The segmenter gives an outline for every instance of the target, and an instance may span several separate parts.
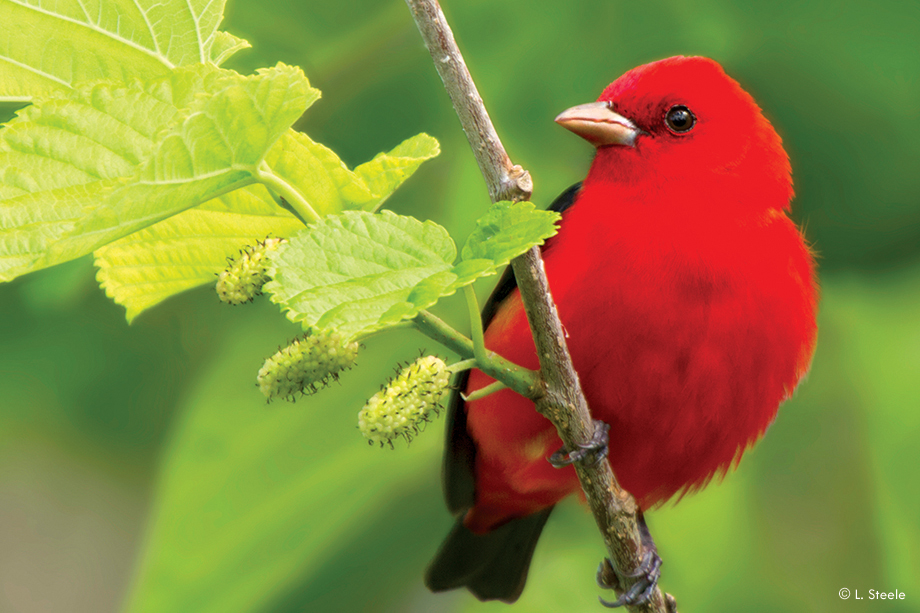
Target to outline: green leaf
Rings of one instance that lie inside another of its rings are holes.
[[[154,150],[154,135],[178,115],[172,98],[189,99],[181,91],[195,90],[203,78],[201,69],[182,69],[173,74],[154,80],[146,88],[137,81],[128,86],[106,83],[86,85],[29,106],[0,131],[0,280],[8,280],[31,270],[43,267],[39,262],[50,246],[73,229],[86,210],[96,205],[119,185],[118,179],[134,172],[138,163]]]
[[[367,202],[374,195],[363,185],[331,149],[313,141],[305,134],[291,130],[280,139],[277,146],[269,153],[266,162],[277,174],[284,177],[305,199],[320,216],[340,213],[353,201]]]
[[[189,104],[216,68],[200,65],[176,70],[148,82],[86,84],[41,100],[19,112],[18,116],[0,130],[0,282],[56,262],[41,260],[53,244],[75,229],[78,220],[123,184],[116,179],[136,173],[137,165],[154,151],[156,135],[178,118],[178,107]]]
[[[91,3],[74,0],[59,0],[53,3],[28,2],[21,0],[0,0],[0,84],[0,99],[29,101],[34,97],[68,89],[80,82],[110,79],[125,82],[133,78],[148,78],[163,74],[174,67],[210,61],[218,64],[249,43],[216,29],[223,17],[224,2],[220,0],[101,0]]]
[[[351,171],[331,149],[315,142],[304,134],[292,131],[278,144],[282,146],[273,152],[278,157],[266,160],[272,168],[291,182],[321,216],[354,209],[374,211],[426,160],[438,155],[440,151],[437,140],[423,133],[406,140],[389,152],[380,154]]]
[[[255,183],[265,172],[262,159],[317,95],[299,69],[280,65],[250,77],[204,65],[179,70],[146,86],[119,87],[101,86],[103,114],[112,115],[112,134],[98,127],[100,117],[88,121],[81,113],[93,105],[79,99],[81,91],[69,93],[65,100],[82,104],[79,109],[49,114],[51,120],[0,135],[16,166],[4,173],[5,193],[13,197],[0,202],[0,237],[5,241],[0,255],[0,278],[8,279],[23,273],[78,257],[117,239],[238,188]],[[42,102],[16,120],[25,122],[35,113],[47,113]],[[57,188],[86,184],[83,190]],[[60,166],[68,172],[49,172]],[[123,178],[127,170],[133,170],[133,176]]]
[[[313,224],[270,255],[269,276],[274,279],[263,288],[286,311],[289,318],[307,328],[314,326],[336,329],[352,337],[369,334],[415,316],[422,310],[483,276],[495,274],[498,268],[556,232],[557,213],[537,210],[529,203],[515,204],[504,202],[493,206],[467,241],[462,261],[451,267],[457,249],[445,229],[431,222],[426,223],[386,211],[380,214],[354,211]]]
[[[381,324],[392,325],[402,320],[414,317],[422,310],[434,305],[440,298],[448,296],[482,277],[496,274],[499,268],[506,265],[514,258],[558,232],[555,223],[561,218],[558,213],[536,209],[531,202],[500,202],[493,205],[484,217],[477,220],[477,228],[469,237],[461,253],[461,261],[449,271],[435,274],[419,282],[412,290],[402,304],[394,304],[381,320]]]
[[[0,202],[0,281],[6,281],[24,273],[44,267],[40,262],[50,246],[74,227],[84,210],[113,191],[118,182],[101,180],[92,183],[63,187],[32,193],[26,193]]]
[[[495,267],[503,266],[532,247],[539,244],[557,232],[556,224],[562,216],[553,211],[537,210],[531,202],[499,202],[492,206],[488,213],[477,221],[477,228],[469,237],[461,252],[464,260],[486,259],[494,262]]]
[[[268,273],[272,280],[264,288],[274,302],[282,305],[291,320],[302,324],[305,329],[315,326],[335,329],[351,338],[381,329],[380,319],[393,305],[403,303],[417,282],[436,273],[449,270],[456,255],[456,247],[445,229],[438,225],[385,211],[379,214],[349,211],[339,216],[327,218],[294,236],[271,255]]]
[[[319,91],[311,88],[301,69],[278,63],[277,67],[258,70],[256,75],[246,77],[232,71],[214,71],[205,82],[203,95],[196,96],[188,107],[182,111],[179,121],[169,133],[160,138],[157,149],[138,174],[138,182],[147,185],[160,185],[194,181],[206,176],[239,172],[253,174],[272,146],[319,96]]]
[[[285,210],[277,206],[262,186],[255,185],[240,189],[173,216],[150,227],[127,236],[96,250],[97,278],[109,297],[127,308],[126,316],[129,322],[145,310],[176,294],[198,286],[214,282],[216,273],[226,268],[228,256],[236,255],[243,246],[250,245],[269,236],[284,237],[303,227],[301,222]]]
[[[367,211],[376,211],[391,194],[408,178],[412,175],[421,163],[438,155],[440,150],[438,141],[429,135],[422,133],[405,141],[389,152],[379,154],[370,161],[355,168],[354,174],[364,182],[372,196],[367,202],[354,202],[357,207],[346,208],[360,208]]]
[[[245,40],[223,31],[216,31],[209,53],[210,61],[216,65],[220,66],[228,59],[237,52],[244,49],[251,48],[251,44]]]

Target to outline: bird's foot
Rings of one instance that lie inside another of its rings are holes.
[[[663,561],[654,549],[647,549],[639,569],[633,574],[623,575],[623,577],[637,579],[635,583],[615,600],[611,602],[599,597],[600,603],[606,607],[613,608],[624,606],[640,606],[648,602],[654,593],[661,573],[660,568]],[[597,583],[603,589],[613,589],[617,586],[608,581],[607,577],[614,576],[612,564],[606,557],[599,565],[597,575]]]
[[[577,449],[573,451],[568,451],[564,446],[550,456],[548,460],[553,467],[558,468],[562,468],[576,462],[582,461],[590,456],[594,455],[594,463],[598,463],[606,457],[608,452],[608,440],[609,424],[601,421],[594,420],[595,430],[591,439],[588,443],[583,445],[579,444]]]

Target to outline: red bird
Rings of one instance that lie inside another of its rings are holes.
[[[593,417],[610,425],[608,460],[620,482],[645,510],[705,486],[716,474],[721,478],[762,435],[809,368],[815,345],[817,288],[813,258],[799,230],[786,214],[793,194],[790,165],[781,140],[750,95],[713,60],[697,57],[674,57],[634,68],[608,86],[596,102],[567,109],[555,121],[598,147],[586,179],[563,194],[551,208],[564,212],[560,230],[542,249],[548,278],[568,339],[568,346]],[[555,469],[546,458],[563,445],[550,422],[536,412],[530,401],[507,389],[464,405],[458,394],[452,402],[445,462],[445,489],[448,505],[459,520],[429,568],[425,582],[435,591],[465,586],[481,599],[516,600],[522,591],[533,550],[552,506],[580,488],[573,467]],[[539,368],[532,338],[513,276],[507,273],[483,312],[486,347],[523,366]],[[493,381],[474,370],[462,385],[467,395]]]

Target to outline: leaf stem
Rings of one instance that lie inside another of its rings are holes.
[[[468,359],[473,357],[473,344],[471,340],[460,333],[441,319],[426,310],[422,310],[413,320],[416,326],[422,333],[455,352],[462,358]]]
[[[477,360],[474,358],[459,361],[449,365],[448,370],[453,373],[462,372],[469,369],[477,367]]]
[[[522,395],[531,399],[540,398],[544,393],[538,373],[515,364],[493,352],[485,351],[482,359],[476,358],[476,365],[481,371]],[[428,311],[422,310],[413,321],[421,332],[467,359],[474,357],[474,342]]]
[[[493,383],[472,392],[468,395],[463,395],[461,392],[461,396],[465,402],[468,402],[478,400],[503,389],[507,389],[507,387],[502,381],[494,381]]]
[[[471,332],[474,356],[481,362],[486,362],[488,359],[484,339],[484,333],[478,301],[472,285],[466,285],[463,289],[470,316]]]
[[[272,192],[282,198],[292,212],[306,225],[312,222],[316,222],[322,219],[300,192],[278,175],[263,161],[254,173],[255,178]]]

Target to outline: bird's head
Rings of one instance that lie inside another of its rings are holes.
[[[714,61],[707,58],[678,56],[643,65],[629,71],[608,86],[595,102],[573,107],[560,114],[555,121],[597,146],[597,154],[586,182],[658,182],[682,181],[689,184],[711,185],[712,174],[721,175],[723,185],[744,184],[748,189],[767,190],[759,200],[769,208],[786,208],[792,195],[790,166],[780,138],[751,96]]]

